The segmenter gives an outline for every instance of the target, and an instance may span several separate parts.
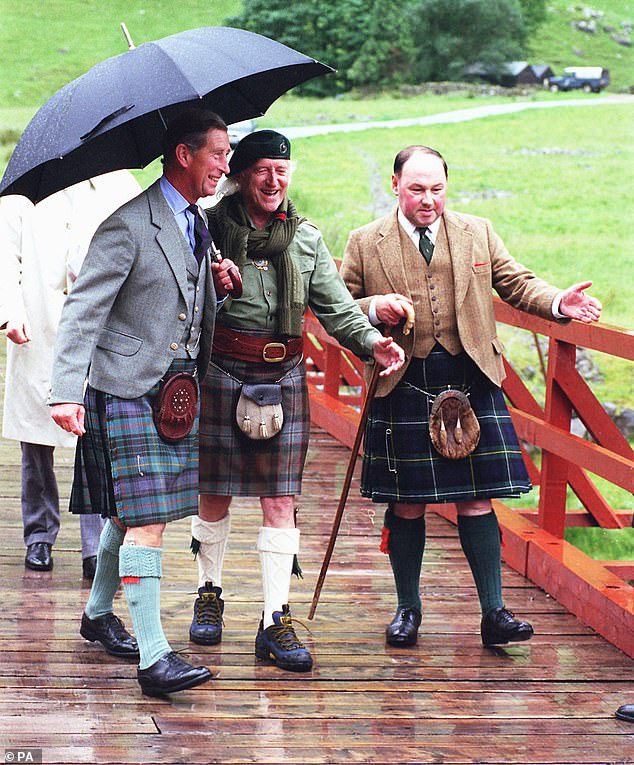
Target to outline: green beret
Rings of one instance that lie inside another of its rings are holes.
[[[290,141],[283,135],[275,131],[267,129],[253,132],[245,136],[237,145],[229,162],[230,176],[236,175],[249,167],[258,160],[263,158],[280,159],[290,159],[291,149]]]

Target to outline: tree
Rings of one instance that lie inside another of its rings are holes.
[[[253,31],[276,40],[337,69],[337,73],[310,81],[293,91],[313,95],[330,95],[350,89],[349,71],[365,40],[370,20],[370,12],[366,0],[320,0],[319,4],[311,0],[296,0],[292,4],[285,0],[244,0],[242,15],[227,20],[230,25]]]
[[[498,68],[505,62],[521,58],[525,51],[526,29],[519,0],[418,0],[414,5],[414,39],[418,54],[415,74],[418,81],[430,80],[434,81],[462,79],[466,65],[478,63],[488,68]]]
[[[533,34],[536,30],[546,18],[546,0],[519,0],[525,27],[527,35]]]
[[[412,68],[416,55],[411,22],[406,10],[409,3],[402,0],[375,0],[370,4],[370,19],[365,39],[348,74],[350,81],[356,85],[380,86],[395,85],[412,80]]]

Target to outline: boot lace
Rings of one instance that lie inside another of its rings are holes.
[[[224,625],[222,611],[217,596],[215,592],[204,592],[196,599],[194,607],[196,621],[200,624],[209,625]]]
[[[272,640],[277,644],[285,651],[300,649],[305,649],[304,645],[297,636],[293,625],[293,621],[290,614],[283,614],[280,619],[281,625],[272,625],[267,628]],[[310,633],[309,627],[299,620],[296,621]]]

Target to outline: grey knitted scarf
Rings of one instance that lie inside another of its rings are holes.
[[[286,198],[276,213],[273,221],[265,230],[252,229],[239,192],[222,199],[218,204],[207,210],[211,233],[222,254],[235,262],[242,271],[248,259],[268,258],[276,266],[278,293],[278,330],[280,335],[298,337],[302,335],[302,319],[305,307],[304,301],[305,297],[303,280],[300,272],[288,250],[299,225],[306,219],[298,216],[293,202]]]

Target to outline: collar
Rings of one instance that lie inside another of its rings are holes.
[[[167,179],[163,174],[159,180],[161,190],[169,207],[175,216],[184,213],[189,205],[189,203],[182,195]]]
[[[411,239],[415,239],[417,245],[418,242],[418,236],[417,227],[406,218],[399,207],[397,211],[397,218],[399,223],[405,232]],[[441,215],[427,228],[426,237],[435,245],[441,221]]]

